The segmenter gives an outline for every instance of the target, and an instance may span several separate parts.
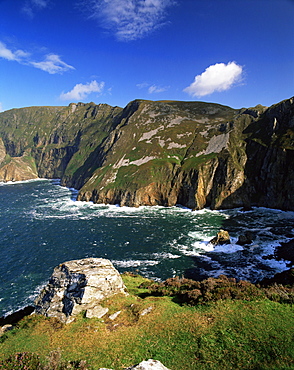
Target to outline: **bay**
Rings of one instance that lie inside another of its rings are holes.
[[[1,184],[0,189],[0,316],[32,303],[37,294],[48,280],[54,267],[65,261],[89,257],[109,258],[120,272],[133,271],[153,279],[161,280],[174,276],[184,276],[201,279],[222,274],[254,282],[289,268],[288,261],[277,261],[272,257],[276,246],[294,237],[294,213],[260,208],[256,208],[251,211],[243,212],[239,209],[220,211],[207,210],[193,211],[180,207],[147,207],[131,208],[80,202],[76,201],[76,190],[61,187],[58,180],[36,180],[27,182],[8,184]],[[208,242],[221,228],[229,231],[233,244],[213,248]],[[246,230],[251,230],[254,236],[254,241],[250,247],[242,247],[236,244],[238,235]]]

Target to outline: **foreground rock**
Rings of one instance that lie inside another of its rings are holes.
[[[151,359],[147,360],[149,361],[143,361],[139,364],[131,367],[126,368],[125,370],[170,370],[167,368],[159,361]],[[101,368],[98,370],[110,370],[112,369]]]
[[[85,259],[69,261],[62,264],[55,268],[47,286],[43,290],[35,302],[36,307],[35,312],[49,317],[55,317],[65,323],[71,322],[77,315],[83,311],[89,312],[88,316],[93,317],[93,313],[102,300],[119,293],[126,294],[126,288],[123,283],[121,276],[109,260],[100,258],[87,258]]]

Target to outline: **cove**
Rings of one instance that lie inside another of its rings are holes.
[[[238,209],[222,211],[213,211],[208,209],[194,211],[181,207],[119,207],[111,205],[99,205],[88,202],[76,201],[76,190],[60,186],[58,180],[36,180],[27,182],[0,185],[1,206],[0,211],[0,228],[1,232],[0,249],[0,272],[1,276],[0,289],[0,316],[31,303],[39,291],[47,282],[54,267],[65,261],[89,257],[108,258],[120,272],[133,271],[155,280],[168,278],[174,276],[184,276],[201,279],[222,274],[254,282],[273,275],[288,268],[287,261],[277,261],[272,256],[277,245],[293,238],[294,232],[293,228],[294,212],[286,212],[263,208],[255,208],[251,211],[243,212]],[[228,230],[233,240],[231,245],[213,248],[208,243],[221,227]],[[251,230],[254,235],[254,242],[249,247],[242,247],[236,244],[238,235],[245,230]]]

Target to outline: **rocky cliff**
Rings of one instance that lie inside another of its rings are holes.
[[[208,206],[214,209],[223,208],[258,206],[294,210],[294,97],[267,108],[259,105],[252,108],[236,110],[222,105],[201,102],[153,101],[136,100],[128,104],[124,109],[103,104],[71,104],[67,107],[36,107],[16,109],[0,113],[0,181],[27,179],[36,177],[61,178],[62,184],[79,189],[78,200],[133,206],[148,205],[159,205],[172,206],[178,203],[196,210]]]

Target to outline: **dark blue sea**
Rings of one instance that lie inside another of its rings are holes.
[[[58,180],[36,180],[28,182],[7,184],[0,184],[0,316],[32,303],[37,294],[48,280],[55,266],[65,261],[89,257],[100,257],[110,259],[119,272],[134,271],[148,277],[157,280],[179,275],[201,279],[222,274],[254,282],[289,268],[288,261],[277,261],[272,257],[276,246],[294,237],[294,213],[262,208],[257,208],[247,212],[237,209],[226,211],[213,211],[206,209],[199,211],[192,211],[179,206],[170,208],[158,207],[146,207],[132,208],[95,204],[75,201],[77,191],[60,186]],[[208,242],[221,228],[229,231],[232,239],[232,245],[213,247]],[[238,234],[250,229],[254,236],[254,242],[248,247],[242,247],[236,244]]]

